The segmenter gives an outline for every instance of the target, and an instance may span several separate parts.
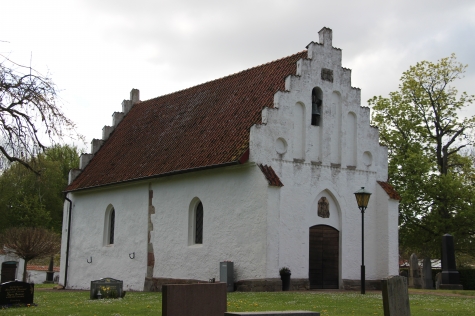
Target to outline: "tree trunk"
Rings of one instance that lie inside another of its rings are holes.
[[[24,266],[23,277],[22,281],[25,282],[26,282],[27,274],[27,262],[30,260],[25,260],[24,258]]]

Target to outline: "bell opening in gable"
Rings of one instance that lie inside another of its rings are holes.
[[[321,117],[322,109],[322,102],[323,94],[321,89],[317,87],[314,87],[312,91],[312,108],[311,125],[316,126],[320,126]]]

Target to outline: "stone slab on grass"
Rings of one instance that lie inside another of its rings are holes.
[[[227,309],[227,287],[226,283],[202,283],[200,284],[181,284],[175,285],[171,284],[163,285],[162,290],[163,294],[162,299],[162,316],[192,316],[196,315],[217,316],[223,316]]]
[[[320,316],[320,312],[302,311],[269,311],[267,312],[228,312],[223,315],[228,316],[256,316],[260,315],[275,316],[292,316],[297,315],[316,316]]]
[[[387,278],[382,280],[382,290],[383,300],[384,316],[411,316],[409,301],[407,281],[407,278],[400,276],[390,276]]]

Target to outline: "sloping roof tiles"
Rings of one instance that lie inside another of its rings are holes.
[[[390,198],[396,200],[401,200],[401,198],[397,191],[388,183],[387,182],[377,181],[379,185],[383,188]]]
[[[269,185],[273,186],[277,186],[281,187],[284,186],[280,179],[271,166],[264,165],[258,164],[259,167],[265,176],[268,181]]]
[[[193,87],[136,104],[118,125],[114,131],[86,167],[64,191],[72,191],[137,180],[235,163],[246,153],[249,147],[250,129],[253,125],[261,123],[261,112],[264,107],[273,107],[274,93],[285,90],[285,78],[289,75],[295,75],[297,60],[307,57],[307,52],[303,51],[291,56]]]

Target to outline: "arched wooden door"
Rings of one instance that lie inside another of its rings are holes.
[[[309,228],[309,280],[311,289],[339,289],[339,231],[332,227],[325,225],[316,225]]]

